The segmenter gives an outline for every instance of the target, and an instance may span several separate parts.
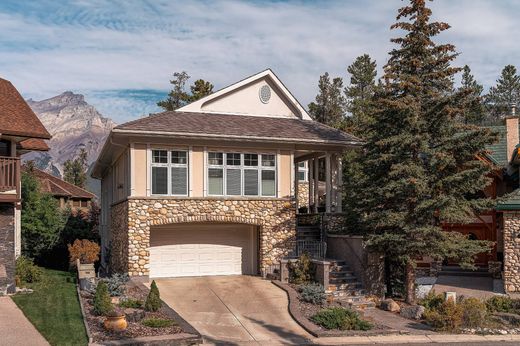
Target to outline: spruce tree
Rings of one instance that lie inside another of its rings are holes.
[[[486,98],[486,103],[495,122],[498,122],[504,115],[508,114],[512,103],[518,104],[520,101],[520,77],[517,73],[516,67],[512,65],[506,65],[502,71],[500,77],[497,81],[496,86],[490,88],[489,92]]]
[[[339,127],[344,120],[346,103],[345,98],[342,93],[343,85],[343,81],[341,78],[337,77],[331,81],[327,71],[324,75],[320,76],[318,85],[319,91],[318,95],[316,97],[315,102],[311,102],[308,106],[310,115],[317,121],[333,127]]]
[[[65,181],[82,188],[84,188],[87,180],[87,171],[88,167],[87,162],[87,154],[86,150],[82,148],[78,156],[72,160],[68,160],[64,162],[64,173],[63,177]]]
[[[478,192],[491,182],[487,175],[492,169],[479,159],[485,152],[485,145],[492,143],[496,138],[489,130],[463,124],[456,120],[463,115],[467,94],[453,91],[453,76],[461,70],[450,65],[457,55],[454,45],[437,43],[435,37],[450,26],[446,23],[430,21],[431,11],[425,4],[425,0],[411,0],[409,4],[398,10],[397,22],[390,28],[404,31],[404,36],[392,39],[397,46],[390,53],[389,61],[385,67],[381,94],[377,101],[374,120],[369,127],[366,136],[364,171],[366,177],[363,200],[366,223],[372,229],[367,238],[369,246],[382,252],[387,256],[404,264],[406,268],[406,302],[415,303],[415,261],[424,255],[437,259],[451,258],[459,261],[462,266],[471,267],[475,255],[489,249],[490,243],[481,241],[473,241],[456,232],[445,232],[442,228],[442,222],[462,223],[471,221],[475,213],[491,208],[494,201],[477,197]]]
[[[191,92],[191,94],[189,98],[191,102],[195,101],[201,98],[211,94],[213,93],[213,89],[214,85],[209,82],[202,79],[197,79],[194,83],[190,88]]]
[[[471,70],[468,65],[464,65],[461,84],[459,91],[467,93],[467,103],[465,106],[464,113],[461,120],[467,124],[481,124],[485,121],[486,115],[485,108],[483,104],[482,99],[483,86],[476,81],[474,77],[471,73]]]
[[[186,90],[186,84],[191,77],[184,71],[180,72],[176,72],[173,74],[173,78],[170,82],[173,86],[172,90],[170,91],[166,100],[159,101],[157,105],[168,111],[173,111],[210,94],[213,93],[213,84],[202,79],[196,80],[190,87],[190,94]]]
[[[368,121],[373,111],[373,100],[376,88],[376,83],[377,67],[376,62],[372,60],[368,54],[357,57],[351,65],[347,67],[347,72],[351,75],[350,84],[346,87],[344,91],[346,99],[346,109],[350,116],[346,121],[345,130],[357,136],[362,137],[364,132],[364,128]]]

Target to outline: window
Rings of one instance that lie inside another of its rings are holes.
[[[208,152],[208,169],[207,173],[208,177],[207,187],[209,195],[242,196],[261,196],[276,197],[276,154],[230,153]]]
[[[308,169],[307,162],[305,161],[301,162],[299,162],[298,167],[298,180],[301,181],[307,181],[308,179]]]
[[[157,195],[188,195],[188,152],[184,151],[152,150],[152,165],[151,169],[152,189],[152,194]]]

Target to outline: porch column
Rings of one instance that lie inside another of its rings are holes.
[[[308,175],[308,185],[309,189],[308,200],[309,204],[308,212],[312,214],[311,206],[314,205],[314,159],[311,159],[307,161]]]
[[[316,213],[318,212],[319,200],[319,158],[315,158],[314,160],[313,158],[313,180],[312,185],[313,183],[314,201],[314,212]]]
[[[343,170],[342,155],[338,153],[337,160],[337,175],[338,173],[337,180],[337,194],[336,211],[339,213],[343,212],[342,211],[342,199],[343,185],[342,178]]]
[[[326,164],[325,162],[326,174],[326,212],[329,213],[331,212],[332,190],[332,180],[331,159],[331,155],[328,151],[326,154]]]
[[[298,178],[299,164],[294,162],[294,158],[293,161],[293,165],[294,193],[295,203],[296,207],[296,211],[298,212],[299,204],[299,180]]]

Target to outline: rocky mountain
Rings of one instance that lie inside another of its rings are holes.
[[[76,157],[82,148],[86,150],[88,162],[90,169],[97,158],[108,135],[115,124],[111,119],[104,117],[92,106],[86,102],[83,95],[67,91],[59,95],[42,101],[27,100],[28,104],[38,116],[44,125],[51,134],[52,138],[49,143],[50,151],[42,153],[31,153],[24,156],[24,160],[35,160],[37,166],[61,177],[63,173],[63,165],[65,161]],[[89,178],[87,185],[89,190],[99,195],[99,182]]]

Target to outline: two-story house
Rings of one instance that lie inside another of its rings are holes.
[[[21,200],[20,187],[21,182],[20,173],[20,155],[30,151],[45,151],[49,149],[43,139],[51,139],[51,136],[14,86],[8,81],[0,78],[0,292],[12,292],[15,287],[15,259],[21,252]]]
[[[313,201],[323,201],[326,213],[341,213],[341,154],[360,145],[360,139],[314,121],[273,72],[269,69],[245,79],[174,111],[156,114],[116,126],[110,134],[94,167],[92,176],[101,180],[101,227],[103,259],[112,271],[126,272],[133,276],[166,277],[243,274],[264,274],[294,247],[298,197],[307,199],[300,205],[319,205]],[[298,194],[299,180],[308,180],[308,193]],[[325,164],[324,175],[321,183],[317,173],[320,158]]]

